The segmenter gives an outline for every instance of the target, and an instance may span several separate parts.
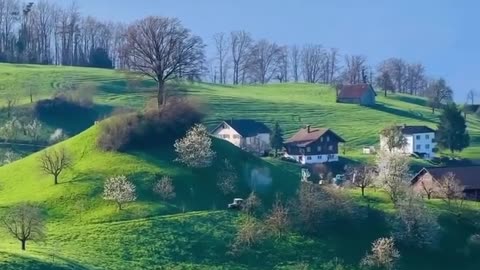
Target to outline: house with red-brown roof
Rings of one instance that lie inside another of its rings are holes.
[[[427,195],[425,190],[433,190],[433,197],[436,197],[435,191],[438,186],[437,184],[443,182],[444,177],[451,173],[453,174],[463,188],[463,193],[465,194],[465,198],[475,200],[480,200],[480,166],[463,166],[461,167],[442,167],[424,168],[421,170],[412,178],[411,183],[413,190],[420,194]]]
[[[376,104],[376,92],[370,84],[363,83],[361,84],[357,84],[343,85],[339,91],[337,95],[337,103],[348,103],[359,104],[365,106],[372,106]]]
[[[329,162],[338,161],[338,157],[339,143],[344,143],[345,140],[328,128],[314,128],[309,125],[301,129],[284,143],[285,152],[284,156],[302,164],[312,164]]]

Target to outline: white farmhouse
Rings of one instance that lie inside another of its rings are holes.
[[[267,154],[271,149],[270,137],[271,131],[264,123],[249,119],[233,119],[231,120],[223,121],[211,132],[213,136],[226,140],[238,147],[247,151],[259,154]]]
[[[418,154],[422,156],[426,159],[431,159],[435,157],[434,148],[436,147],[435,138],[435,130],[432,129],[426,126],[413,126],[403,125],[400,127],[402,133],[405,138],[407,143],[403,149],[397,149],[395,150],[407,154]],[[380,134],[380,145],[381,149],[386,149],[386,139]]]

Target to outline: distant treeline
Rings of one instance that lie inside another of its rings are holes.
[[[424,96],[440,96],[439,91],[430,88],[444,87],[440,100],[451,99],[451,89],[442,81],[430,78],[426,72],[425,66],[420,62],[411,63],[399,58],[389,58],[376,65],[369,63],[366,56],[342,54],[339,49],[325,47],[319,44],[308,44],[301,46],[285,46],[263,39],[254,39],[251,34],[245,31],[233,31],[229,33],[218,33],[211,37],[211,44],[214,54],[206,57],[205,52],[196,54],[205,58],[201,61],[195,58],[195,63],[202,63],[201,76],[193,76],[216,83],[240,84],[299,81],[337,85],[341,84],[370,83],[385,91],[405,93]],[[131,55],[132,45],[136,45],[129,36],[129,28],[136,26],[138,31],[138,21],[129,25],[118,22],[101,21],[93,17],[80,14],[79,8],[75,3],[62,7],[48,0],[41,0],[35,3],[18,0],[0,0],[0,62],[88,66],[135,70],[143,73],[150,72],[138,64],[132,67],[131,63],[133,57],[138,59],[137,55]],[[181,67],[173,67],[175,74],[182,74],[183,67],[191,67],[193,63],[186,63]],[[172,21],[155,25],[150,21],[148,27],[167,27],[173,25]],[[142,40],[133,40],[138,43],[149,39],[147,31]],[[200,40],[194,43],[201,46],[201,38],[192,35]],[[166,78],[171,70],[164,69]],[[184,35],[191,31],[185,28]],[[174,53],[167,58],[175,57]],[[157,32],[150,33],[159,36]]]

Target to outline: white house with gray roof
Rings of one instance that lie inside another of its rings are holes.
[[[265,154],[271,150],[271,145],[270,138],[271,130],[263,123],[250,119],[234,119],[222,121],[216,128],[212,130],[211,134],[216,137],[226,140],[238,147],[247,151],[259,154]]]
[[[435,157],[434,148],[436,147],[435,136],[435,130],[432,129],[426,126],[419,126],[401,125],[401,131],[406,140],[407,144],[401,149],[395,149],[396,151],[401,152],[407,154],[417,154],[422,156],[426,159],[431,159]],[[386,149],[386,139],[380,134],[380,145],[381,149]]]

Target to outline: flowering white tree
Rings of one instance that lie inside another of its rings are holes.
[[[29,123],[24,126],[25,131],[28,136],[31,137],[31,138],[33,142],[37,142],[40,136],[41,128],[42,130],[42,125],[38,120],[34,119]]]
[[[212,149],[212,141],[209,135],[206,127],[200,124],[197,124],[188,131],[185,137],[176,141],[174,145],[176,152],[178,156],[176,160],[190,167],[197,168],[205,168],[210,166],[214,158],[216,153]]]
[[[121,175],[122,176],[117,176],[109,178],[105,183],[104,186],[103,199],[108,200],[116,202],[118,207],[118,210],[122,210],[122,205],[125,203],[135,201],[137,197],[136,194],[136,189],[134,184],[128,180],[125,176]]]
[[[407,156],[401,153],[385,151],[380,151],[377,156],[377,161],[376,159],[378,175],[377,180],[377,185],[381,186],[389,195],[393,203],[397,203],[405,194],[407,190],[408,185],[409,173],[409,160]]]
[[[163,200],[167,200],[175,198],[176,194],[174,190],[174,186],[171,178],[167,176],[163,176],[154,186],[153,191],[160,196]]]
[[[399,251],[395,247],[394,240],[391,236],[390,238],[379,238],[373,242],[371,250],[371,254],[366,255],[361,262],[361,266],[368,268],[381,269],[393,269],[397,260],[399,259],[400,255]]]
[[[11,140],[15,140],[22,127],[22,126],[18,120],[14,117],[10,120],[6,121],[4,125],[0,127],[0,137],[4,139],[7,142]]]

